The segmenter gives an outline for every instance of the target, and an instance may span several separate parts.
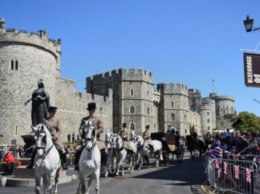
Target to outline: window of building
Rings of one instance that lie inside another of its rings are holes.
[[[134,92],[132,88],[130,91],[130,96],[133,96],[134,94]]]
[[[12,59],[11,64],[11,70],[14,70],[14,61]]]
[[[207,119],[207,123],[210,123],[210,119]]]
[[[150,108],[148,106],[147,111],[148,116],[150,113]]]
[[[174,107],[174,102],[172,102],[172,107]]]
[[[130,113],[133,114],[135,113],[135,109],[134,106],[131,106],[130,109]]]
[[[133,130],[135,130],[135,126],[134,123],[131,123],[130,125],[130,129]]]
[[[171,117],[174,122],[175,120],[175,114],[171,114]]]
[[[18,70],[18,61],[15,61],[15,70]]]
[[[210,130],[210,126],[208,126],[208,130]]]
[[[209,111],[208,113],[207,111],[207,115],[210,115]]]
[[[16,60],[17,61],[11,60],[10,69],[13,70],[18,70],[18,61]]]

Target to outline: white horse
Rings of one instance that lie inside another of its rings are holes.
[[[77,190],[77,194],[89,194],[90,188],[93,178],[95,178],[96,182],[96,188],[95,186],[96,194],[99,194],[100,188],[100,176],[101,158],[101,154],[99,149],[97,145],[96,130],[94,126],[92,121],[85,121],[85,125],[83,131],[84,136],[85,134],[85,146],[80,157],[79,164],[79,185]],[[87,188],[85,181],[86,177],[89,177],[88,184]]]
[[[143,157],[147,157],[148,165],[149,167],[149,155],[151,154],[155,155],[156,159],[155,166],[158,167],[159,167],[159,161],[162,160],[163,160],[162,153],[162,142],[157,140],[152,140],[153,148],[153,150],[149,145],[145,143],[145,145],[143,147],[142,151],[142,155]]]
[[[135,151],[136,153],[136,148],[134,144],[132,142],[132,148],[133,146],[134,151],[133,153],[129,152],[129,154],[125,148],[124,149],[124,144],[123,140],[120,135],[116,134],[113,134],[111,141],[113,148],[115,152],[116,158],[116,174],[118,177],[119,173],[119,172],[121,168],[121,175],[124,176],[124,169],[123,164],[126,159],[128,153],[129,155],[129,169],[130,173],[133,173],[134,169],[133,164],[133,155]]]
[[[61,162],[59,154],[55,146],[54,146],[52,138],[50,133],[46,126],[42,124],[40,124],[35,127],[32,126],[32,135],[34,136],[37,153],[34,160],[35,172],[35,184],[36,182],[35,190],[36,194],[40,194],[41,192],[41,179],[43,179],[43,189],[44,193],[55,194],[57,194],[58,190],[58,186],[59,171],[61,166]]]
[[[134,164],[139,170],[141,167],[142,158],[141,160],[142,153],[142,151],[144,144],[144,140],[142,136],[135,134],[135,131],[132,130],[130,134],[130,141],[134,143],[137,149],[135,156]]]

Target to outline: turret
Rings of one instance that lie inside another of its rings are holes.
[[[0,33],[4,33],[5,29],[5,22],[4,18],[0,18]]]

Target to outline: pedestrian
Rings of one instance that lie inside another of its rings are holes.
[[[4,171],[4,175],[10,175],[14,174],[14,172],[15,164],[14,166],[15,158],[12,152],[10,151],[12,150],[8,150],[6,151],[5,152],[4,159],[5,163],[3,165]]]
[[[77,136],[76,142],[79,143],[80,141],[80,135],[78,133]]]
[[[75,132],[73,132],[72,137],[72,144],[76,143],[75,142]]]
[[[67,136],[68,145],[69,144],[71,143],[71,137],[70,132]]]

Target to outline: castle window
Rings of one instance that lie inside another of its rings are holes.
[[[12,59],[11,64],[11,70],[15,69],[14,68],[14,61]]]
[[[148,116],[150,114],[150,110],[148,106],[147,111]]]
[[[210,115],[208,111],[207,114],[208,115]]]
[[[172,114],[171,117],[174,122],[175,120],[175,114]]]
[[[174,102],[172,102],[172,107],[174,107]]]
[[[208,130],[210,130],[210,126],[208,126]]]
[[[133,114],[135,113],[135,109],[134,106],[131,106],[130,109],[130,113]]]
[[[130,125],[130,129],[133,130],[135,130],[135,126],[134,123],[131,123]]]
[[[15,70],[18,70],[18,61],[15,61]]]
[[[18,70],[18,61],[16,60],[17,61],[11,60],[10,69],[13,70]]]
[[[130,96],[133,96],[134,94],[134,92],[132,88],[130,91]]]
[[[210,123],[210,119],[207,119],[207,123]]]

